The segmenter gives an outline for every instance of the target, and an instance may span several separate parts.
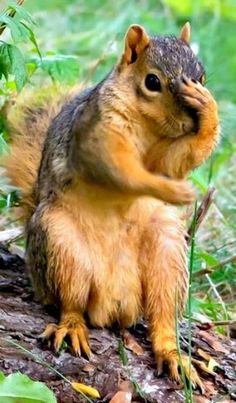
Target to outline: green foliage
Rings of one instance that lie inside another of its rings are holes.
[[[14,45],[3,43],[0,47],[0,80],[3,74],[7,81],[9,74],[13,74],[15,78],[16,87],[19,92],[23,87],[26,82],[27,78],[27,73],[25,61],[23,56],[19,48]]]
[[[19,372],[6,376],[0,371],[0,401],[6,403],[56,403],[56,399],[53,393],[44,383],[32,380],[27,376]]]
[[[46,72],[51,78],[53,82],[56,81],[63,82],[67,84],[71,84],[75,83],[79,76],[79,67],[77,57],[72,55],[68,55],[54,54],[51,51],[50,55],[49,53],[45,56],[41,58],[36,58],[32,59],[37,66],[42,68],[42,70]]]
[[[29,13],[24,10],[24,8],[12,3],[7,8],[4,12],[0,13],[0,22],[2,31],[9,28],[14,45],[2,41],[0,44],[0,78],[1,80],[3,75],[7,81],[10,74],[14,76],[17,91],[21,90],[26,82],[27,78],[27,71],[25,58],[19,48],[15,44],[30,41],[33,45],[38,53],[40,54],[36,40],[33,31],[29,25],[34,23]]]

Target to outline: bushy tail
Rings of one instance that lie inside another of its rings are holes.
[[[42,151],[43,146],[47,131],[51,121],[57,114],[61,108],[62,104],[70,98],[71,92],[54,87],[50,87],[40,91],[37,93],[25,94],[19,98],[16,103],[11,109],[7,118],[9,123],[9,127],[11,140],[11,148],[10,155],[4,157],[3,165],[6,167],[6,173],[10,180],[12,185],[20,188],[22,197],[22,205],[26,217],[30,216],[35,206],[34,188],[36,182],[41,159]]]

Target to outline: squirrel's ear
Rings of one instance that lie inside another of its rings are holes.
[[[189,22],[186,22],[183,27],[181,31],[180,38],[181,39],[187,43],[190,41],[191,31],[191,27]]]
[[[128,30],[125,37],[125,47],[121,62],[123,64],[130,64],[136,61],[138,57],[138,56],[148,45],[150,41],[150,39],[143,27],[139,25],[131,25],[128,29]]]

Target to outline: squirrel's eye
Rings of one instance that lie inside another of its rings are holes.
[[[154,74],[148,74],[146,77],[145,81],[145,85],[148,90],[152,91],[156,91],[160,92],[161,90],[161,84],[159,78]]]

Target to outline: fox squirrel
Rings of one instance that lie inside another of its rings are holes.
[[[175,328],[175,296],[178,289],[179,312],[183,311],[188,287],[187,250],[185,238],[185,226],[175,205],[192,203],[196,195],[191,187],[184,179],[190,171],[198,166],[210,155],[218,140],[219,124],[216,101],[204,86],[205,74],[203,67],[189,46],[190,26],[187,22],[182,29],[180,36],[149,37],[144,28],[138,25],[131,25],[126,34],[123,54],[118,63],[103,81],[93,87],[74,94],[44,97],[15,108],[9,119],[12,127],[13,141],[11,154],[6,164],[9,177],[22,191],[22,200],[25,211],[27,241],[26,258],[36,294],[43,304],[56,304],[60,311],[60,324],[49,324],[44,332],[45,337],[54,336],[54,346],[57,351],[66,335],[70,337],[74,353],[80,355],[81,351],[90,356],[90,350],[87,330],[84,318],[86,313],[91,324],[100,327],[109,326],[118,321],[122,329],[134,325],[142,315],[147,319],[153,348],[160,374],[164,362],[168,363],[170,378],[179,380]],[[192,382],[201,386],[201,381],[195,369],[189,373],[188,357],[183,355],[182,362],[186,375],[191,378]]]

